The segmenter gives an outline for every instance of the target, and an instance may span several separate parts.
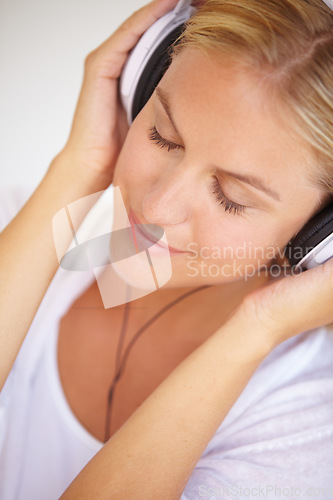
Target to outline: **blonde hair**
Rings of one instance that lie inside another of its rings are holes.
[[[220,54],[224,57],[231,58],[257,71],[261,81],[281,97],[293,113],[297,130],[310,146],[320,167],[312,170],[311,177],[315,185],[332,196],[333,192],[333,11],[321,0],[206,0],[203,4],[186,24],[186,29],[174,44],[172,57],[177,56],[184,47],[191,46]]]

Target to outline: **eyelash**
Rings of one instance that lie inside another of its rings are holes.
[[[216,196],[218,203],[223,206],[225,211],[234,215],[239,215],[243,213],[246,207],[246,206],[235,203],[225,196],[216,177],[215,176],[212,185],[212,190],[213,192]]]
[[[156,126],[154,126],[149,129],[149,139],[161,148],[167,148],[168,152],[179,149],[183,149],[183,146],[176,144],[165,139],[160,135],[156,128]]]
[[[234,215],[239,215],[244,212],[246,206],[238,204],[232,201],[225,196],[216,177],[215,176],[212,185],[212,191],[215,196],[217,200],[219,205],[223,206],[225,211]],[[160,135],[155,126],[152,126],[149,130],[149,140],[153,142],[162,149],[167,148],[168,152],[180,149],[183,149],[183,146],[177,144],[169,141],[165,139]]]

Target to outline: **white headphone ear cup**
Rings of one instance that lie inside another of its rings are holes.
[[[138,103],[142,100],[136,97],[138,84],[140,87],[140,92],[142,92],[143,81],[147,82],[151,80],[156,81],[155,87],[169,65],[169,53],[168,49],[173,42],[179,35],[183,29],[184,24],[197,9],[190,5],[191,0],[180,0],[175,9],[158,19],[142,36],[135,47],[131,51],[122,71],[119,84],[120,96],[123,106],[127,114],[128,123],[130,124],[136,115],[147,101],[147,98],[143,105]],[[133,106],[134,98],[136,101],[136,111],[133,117]],[[147,76],[150,72],[156,73],[157,77]],[[151,91],[147,92],[150,96],[154,88],[150,84]]]

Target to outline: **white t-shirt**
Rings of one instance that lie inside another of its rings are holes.
[[[333,331],[328,328],[321,328],[292,337],[275,348],[260,365],[218,429],[195,467],[180,500],[232,498],[236,499],[275,498],[293,499],[299,497],[309,499],[318,498],[333,499]],[[57,499],[83,467],[99,450],[103,445],[84,428],[73,413],[66,400],[59,377],[56,358],[58,326],[60,320],[75,299],[96,279],[91,271],[74,272],[59,268],[42,302],[0,396],[0,500],[50,500]],[[23,189],[0,190],[0,231],[4,228],[22,206],[30,193]]]

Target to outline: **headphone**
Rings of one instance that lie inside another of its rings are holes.
[[[184,29],[186,21],[195,13],[196,8],[191,5],[191,0],[180,0],[173,11],[168,13],[156,21],[144,34],[131,52],[123,69],[120,79],[120,94],[122,103],[127,115],[129,126],[149,99],[160,80],[170,64],[170,52],[171,46],[177,39]],[[290,240],[285,249],[285,254],[291,265],[299,271],[309,269],[325,262],[333,256],[333,200],[329,205],[310,219],[306,225]],[[332,8],[332,0],[324,0],[327,5]]]
[[[186,21],[192,16],[196,9],[190,5],[192,0],[180,0],[174,9],[157,20],[141,37],[139,41],[130,54],[122,71],[120,79],[120,93],[122,102],[126,112],[129,126],[149,99],[158,83],[168,67],[170,63],[170,46],[178,37],[184,29]]]

